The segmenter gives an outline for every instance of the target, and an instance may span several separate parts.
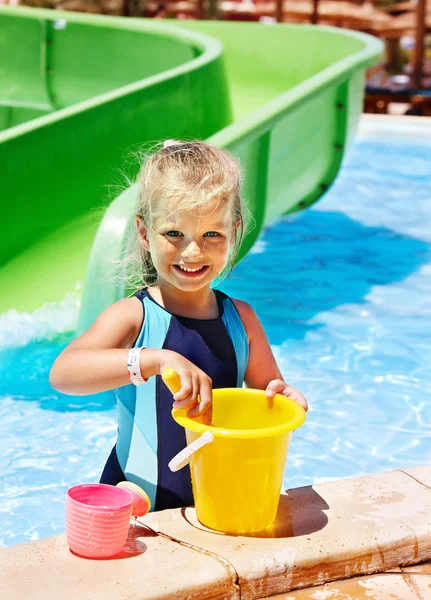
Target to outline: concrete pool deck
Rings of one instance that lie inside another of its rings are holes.
[[[193,508],[177,509],[148,514],[131,529],[125,551],[115,559],[99,561],[83,559],[72,554],[67,547],[65,536],[61,535],[0,550],[0,597],[9,600],[40,599],[145,599],[158,600],[176,598],[247,600],[274,596],[279,600],[330,599],[355,600],[370,599],[429,600],[431,596],[431,564],[414,566],[431,560],[431,467],[424,466],[335,481],[289,490],[281,496],[279,510],[274,526],[263,534],[251,536],[234,536],[219,534],[206,529],[198,522]]]

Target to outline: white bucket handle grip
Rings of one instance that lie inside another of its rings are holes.
[[[194,453],[205,445],[213,442],[214,438],[213,434],[209,431],[206,431],[203,435],[198,438],[193,442],[187,446],[174,457],[171,460],[168,464],[169,467],[172,472],[176,472],[185,466],[189,463],[191,457]]]

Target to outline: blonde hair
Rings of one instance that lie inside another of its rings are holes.
[[[233,242],[230,250],[227,265],[220,277],[224,278],[228,276],[234,265],[250,220],[248,208],[241,198],[242,173],[239,160],[228,152],[200,141],[186,142],[167,140],[162,148],[147,157],[143,164],[138,177],[139,192],[137,208],[137,215],[141,218],[143,228],[149,231],[162,205],[166,209],[167,199],[172,206],[172,215],[183,210],[194,210],[213,205],[217,207],[224,204],[231,213]],[[157,275],[149,252],[145,250],[139,242],[138,229],[133,245],[138,251],[135,255],[135,268],[130,271],[131,277],[127,286],[131,293],[155,283]]]

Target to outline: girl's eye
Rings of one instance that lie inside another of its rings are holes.
[[[220,234],[217,232],[213,231],[209,231],[204,234],[204,237],[212,237],[210,238],[218,237]]]
[[[181,232],[180,232],[176,230],[172,230],[165,233],[166,236],[171,237],[180,237],[182,235]]]

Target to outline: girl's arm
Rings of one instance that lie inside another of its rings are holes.
[[[295,388],[285,383],[269,344],[267,337],[262,325],[252,307],[245,302],[235,299],[234,302],[246,330],[249,344],[249,358],[248,365],[245,376],[245,382],[248,387],[259,389],[265,389],[268,397],[272,397],[276,393],[280,393],[291,398],[297,402],[306,410],[308,410],[307,401],[301,392]]]
[[[120,387],[130,383],[130,377],[127,365],[128,352],[133,346],[141,328],[143,320],[143,304],[136,298],[129,298],[118,302],[109,307],[99,316],[91,327],[63,350],[56,360],[50,372],[50,384],[56,389],[66,394],[87,395]],[[140,354],[141,375],[146,379],[160,373],[167,368],[172,368],[178,372],[181,382],[181,390],[174,395],[175,407],[185,409],[189,408],[191,417],[206,413],[212,402],[212,381],[206,374],[185,358],[176,352],[163,349],[143,349]],[[197,398],[199,393],[201,400],[198,405]]]
[[[141,327],[143,316],[142,304],[136,297],[119,301],[103,311],[90,328],[65,348],[55,361],[50,373],[50,383],[55,389],[68,394],[82,395],[95,393],[122,386],[130,382],[127,361],[128,350],[132,347]],[[145,378],[153,374],[156,357],[154,352],[144,351],[147,355],[141,358],[144,368],[142,374]]]

